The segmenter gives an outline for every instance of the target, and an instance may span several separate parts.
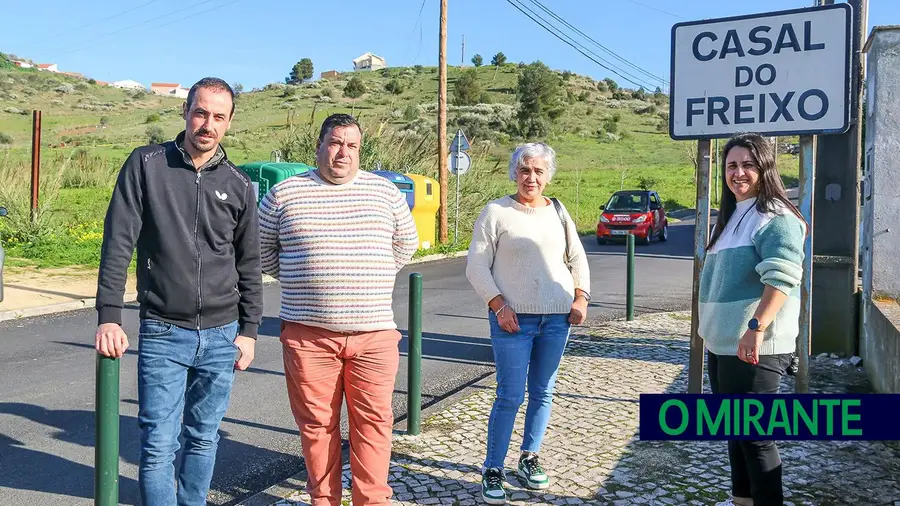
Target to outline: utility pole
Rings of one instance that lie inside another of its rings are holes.
[[[816,150],[817,166],[814,187],[813,258],[812,323],[811,327],[812,353],[831,352],[846,356],[857,354],[858,342],[857,308],[858,234],[860,163],[861,158],[862,80],[865,66],[861,51],[866,35],[865,23],[868,0],[847,0],[852,8],[850,87],[850,128],[842,135],[819,135]],[[831,5],[835,0],[817,0],[816,5]]]
[[[447,39],[446,35],[447,25],[447,0],[440,0],[439,56],[438,111],[438,162],[440,193],[439,222],[439,242],[445,245],[448,241],[448,213],[447,198],[449,182],[448,160],[447,123],[447,72],[446,51]]]
[[[462,35],[462,42],[461,63],[461,69],[465,64],[465,37],[466,36]]]

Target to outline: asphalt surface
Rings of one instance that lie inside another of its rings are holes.
[[[92,347],[96,316],[92,309],[0,323],[0,505],[91,505],[93,496],[95,354]],[[286,396],[278,331],[279,288],[277,284],[265,288],[265,316],[251,369],[238,374],[229,410],[222,426],[216,470],[209,503],[227,506],[303,470],[299,441]],[[486,307],[475,295],[464,275],[465,259],[460,258],[410,266],[398,275],[394,298],[395,319],[406,335],[410,272],[423,274],[423,401],[430,404],[493,372],[491,346],[487,336]],[[690,308],[693,227],[690,221],[670,225],[669,242],[636,247],[635,306],[637,313],[686,309]],[[626,261],[624,244],[598,246],[592,237],[583,239],[590,260],[593,298],[589,312],[590,319],[607,320],[625,315]],[[132,348],[121,361],[120,504],[140,504],[137,477],[139,434],[137,426],[136,360],[137,338],[132,338]],[[393,406],[399,421],[404,416],[407,384],[406,359],[401,360]],[[125,312],[125,331],[136,337],[138,320],[135,306]],[[405,337],[400,352],[406,356]]]

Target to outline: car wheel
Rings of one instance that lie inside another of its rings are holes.
[[[597,244],[600,245],[604,245],[606,244],[606,240],[599,237],[597,237]]]
[[[663,242],[667,241],[668,237],[668,224],[666,223],[663,228],[659,235],[659,239],[662,243]]]
[[[651,244],[653,233],[649,230],[648,229],[647,235],[641,240],[641,244],[646,245],[647,245]]]

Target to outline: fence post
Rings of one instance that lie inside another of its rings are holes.
[[[94,504],[98,506],[117,506],[119,498],[119,377],[120,360],[102,356],[98,352],[96,362],[96,400],[95,411],[96,421]]]
[[[633,234],[629,233],[627,236],[627,265],[626,298],[626,320],[631,322],[634,318],[634,258],[635,238]]]
[[[411,273],[410,278],[408,333],[409,340],[408,359],[408,385],[407,432],[411,435],[418,435],[420,431],[421,393],[422,330],[422,275],[418,273]]]

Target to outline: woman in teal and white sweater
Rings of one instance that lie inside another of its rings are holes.
[[[777,393],[783,376],[790,365],[799,329],[800,287],[807,224],[798,210],[788,199],[776,165],[774,149],[768,140],[756,134],[742,134],[731,139],[724,148],[724,182],[718,220],[707,248],[707,255],[701,276],[699,308],[700,334],[708,351],[708,370],[712,392],[721,394]],[[728,441],[728,450],[731,469],[732,497],[717,506],[782,506],[783,500],[781,459],[774,441]]]

